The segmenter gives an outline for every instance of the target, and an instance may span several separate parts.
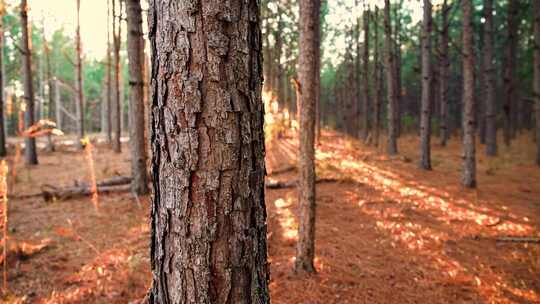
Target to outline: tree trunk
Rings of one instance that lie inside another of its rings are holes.
[[[320,28],[320,0],[300,0],[300,36],[299,43],[300,47],[299,56],[299,77],[302,88],[302,105],[300,117],[300,143],[298,159],[299,173],[299,202],[300,210],[298,236],[295,265],[295,272],[315,272],[314,262],[315,244],[315,217],[316,213],[315,188],[315,151],[314,147],[315,117],[315,105],[319,91],[317,77],[317,62],[320,55],[320,48],[318,39]]]
[[[129,68],[130,79],[129,83],[130,87],[130,138],[131,152],[132,174],[133,178],[132,185],[134,191],[141,195],[147,194],[149,191],[146,165],[147,157],[146,153],[144,132],[145,128],[144,117],[144,77],[143,73],[144,57],[144,46],[142,24],[142,12],[140,0],[127,0],[126,4],[127,12],[128,34],[128,46]]]
[[[120,73],[120,58],[121,36],[121,26],[122,4],[122,0],[119,0],[119,5],[120,9],[117,15],[116,10],[116,1],[112,0],[113,28],[113,42],[114,54],[113,58],[114,64],[114,89],[113,91],[114,95],[112,109],[112,128],[114,134],[112,144],[113,151],[117,153],[121,153],[121,132],[122,128],[121,121],[121,110]]]
[[[430,145],[431,139],[431,106],[433,89],[432,91],[432,80],[431,47],[432,17],[432,5],[430,0],[423,0],[423,20],[422,43],[422,78],[421,121],[420,125],[421,149],[421,157],[419,167],[425,170],[431,170],[431,149]]]
[[[5,101],[4,100],[5,95],[4,94],[4,77],[5,77],[4,73],[3,64],[4,66],[2,53],[0,53],[0,157],[4,157],[7,155],[6,146],[5,128],[4,105]],[[4,46],[4,28],[2,19],[5,12],[4,1],[0,1],[0,6],[2,6],[0,9],[0,50],[3,50]]]
[[[148,303],[269,303],[264,186],[265,164],[264,156],[263,105],[261,96],[262,74],[262,41],[259,16],[259,1],[230,0],[226,1],[203,0],[196,2],[160,0],[151,0],[149,12],[149,33],[152,51],[152,112],[153,185],[151,258],[153,281]]]
[[[374,24],[375,37],[374,35],[374,63],[375,69],[374,73],[375,79],[375,88],[376,92],[374,106],[374,114],[373,123],[374,137],[373,135],[374,142],[374,146],[378,147],[379,143],[380,131],[380,127],[381,107],[383,92],[382,75],[382,68],[380,63],[379,54],[379,30],[378,26],[379,14],[379,9],[376,5],[375,9]]]
[[[22,35],[21,48],[23,65],[24,91],[24,100],[26,105],[26,109],[24,115],[24,128],[27,129],[34,125],[34,95],[32,77],[32,63],[28,22],[28,6],[26,0],[21,0],[20,15],[21,19]],[[28,165],[37,165],[38,161],[35,138],[25,137],[25,163]]]
[[[516,104],[514,104],[517,100],[515,87],[516,83],[515,78],[516,52],[518,36],[517,35],[517,6],[518,4],[516,0],[508,0],[507,9],[507,29],[508,33],[507,40],[505,47],[505,64],[504,79],[505,99],[503,108],[504,112],[504,142],[507,147],[511,145],[512,134],[515,122],[513,122],[513,114]]]
[[[402,62],[401,45],[400,33],[401,29],[401,17],[399,11],[401,7],[401,0],[396,2],[394,9],[395,20],[394,41],[394,53],[395,59],[394,63],[395,83],[396,87],[395,92],[396,95],[395,100],[394,114],[396,133],[397,137],[401,136],[401,120],[403,108],[402,101],[402,91],[401,66]]]
[[[497,156],[497,131],[496,120],[497,116],[496,99],[495,67],[493,62],[494,58],[493,45],[494,32],[493,19],[493,0],[484,0],[484,16],[485,20],[484,27],[484,47],[483,51],[484,71],[483,70],[484,78],[485,105],[486,119],[486,154],[489,156]]]
[[[440,142],[441,146],[445,147],[449,138],[449,95],[449,87],[448,83],[449,79],[449,70],[450,66],[449,55],[449,24],[448,17],[450,10],[446,0],[444,0],[441,12],[442,16],[442,24],[440,46],[439,45],[440,71],[439,78],[440,88],[439,92],[440,96]]]
[[[105,125],[104,131],[106,135],[107,143],[111,145],[112,143],[112,87],[112,66],[111,53],[110,30],[110,0],[107,0],[107,37],[106,74],[106,87],[105,110],[105,121],[104,125]]]
[[[363,93],[363,118],[362,120],[364,124],[362,130],[363,132],[361,138],[366,142],[368,138],[369,130],[369,102],[370,98],[369,83],[369,20],[370,12],[369,7],[365,5],[364,10],[363,22],[364,30],[364,38],[363,61],[363,85],[362,89]]]
[[[77,75],[76,86],[77,93],[76,100],[77,98],[76,105],[77,125],[78,139],[79,146],[82,150],[83,146],[81,141],[85,135],[84,112],[84,102],[82,72],[82,50],[80,30],[80,0],[77,0],[77,16],[76,39],[76,51],[77,55],[76,62]]]
[[[63,129],[63,125],[62,106],[61,102],[60,83],[57,76],[54,80],[55,98],[55,112],[57,128],[61,130]]]
[[[395,155],[398,153],[397,140],[396,112],[397,96],[396,88],[395,65],[393,51],[392,32],[390,16],[390,0],[385,0],[384,15],[385,41],[385,58],[387,87],[388,109],[387,113],[388,127],[388,134],[387,153],[390,155]]]
[[[536,164],[540,167],[540,1],[533,1],[534,5],[534,40],[535,44],[534,53],[534,83],[535,101],[536,123],[536,143],[537,147],[536,160]]]
[[[48,95],[48,112],[47,116],[49,120],[53,120],[55,111],[55,103],[53,91],[53,85],[54,87],[52,72],[50,50],[47,40],[45,36],[45,31],[43,28],[43,47],[45,58],[47,71],[46,75],[47,79]],[[55,150],[54,142],[50,133],[47,137],[47,143],[46,150],[50,152],[54,152]]]
[[[472,0],[462,0],[463,22],[463,109],[463,128],[464,164],[462,182],[465,187],[474,188],[476,185],[475,132],[476,123],[475,120],[475,99],[474,101],[475,92],[474,57],[475,59],[474,50],[473,13],[473,7]]]

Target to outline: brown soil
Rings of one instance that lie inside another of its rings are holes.
[[[418,139],[406,136],[400,140],[401,156],[390,159],[379,150],[367,147],[354,140],[326,130],[317,151],[318,175],[335,178],[340,182],[317,184],[317,204],[316,276],[296,276],[291,271],[294,260],[297,222],[296,189],[267,190],[269,257],[271,264],[270,289],[273,303],[540,303],[540,243],[497,243],[497,238],[505,236],[540,237],[540,169],[532,165],[534,149],[525,135],[510,149],[502,148],[501,157],[490,159],[478,154],[478,190],[466,190],[459,186],[461,154],[459,141],[455,139],[444,149],[433,145],[433,172],[417,170]],[[10,293],[3,298],[7,303],[127,303],[143,298],[151,281],[149,265],[149,197],[142,197],[140,207],[131,193],[100,196],[98,213],[89,198],[46,203],[40,198],[10,200],[10,240],[35,244],[50,240],[50,246],[23,260],[13,258],[8,265]],[[40,155],[40,165],[32,168],[17,166],[17,182],[12,190],[15,195],[37,192],[42,184],[69,185],[75,180],[87,181],[88,171],[82,152],[61,151]],[[291,137],[274,141],[268,145],[267,160],[269,178],[284,181],[296,178],[296,171],[288,169],[295,164],[296,140]],[[97,179],[129,174],[129,154],[115,154],[101,145],[94,150]]]

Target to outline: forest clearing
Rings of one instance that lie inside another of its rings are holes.
[[[12,304],[103,303],[153,304],[480,303],[540,303],[540,0],[0,0],[0,302]]]

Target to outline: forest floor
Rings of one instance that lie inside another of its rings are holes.
[[[291,272],[294,259],[298,213],[296,188],[267,190],[269,256],[271,275],[270,290],[273,303],[540,303],[540,244],[501,242],[496,239],[508,236],[540,237],[540,170],[533,165],[534,148],[525,134],[509,149],[502,147],[499,158],[486,158],[479,148],[478,173],[479,190],[466,190],[459,186],[461,163],[460,143],[456,137],[445,149],[433,145],[433,171],[428,172],[417,169],[418,141],[413,135],[400,138],[400,157],[384,157],[383,148],[374,149],[346,136],[325,130],[317,151],[317,173],[324,179],[317,185],[316,276],[297,276]],[[3,301],[11,303],[134,303],[143,298],[151,282],[149,254],[149,197],[141,197],[139,205],[131,193],[103,195],[99,196],[99,213],[95,210],[90,198],[45,202],[42,198],[10,199],[10,243],[20,243],[20,247],[37,248],[30,245],[47,245],[42,250],[24,259],[13,259],[8,263],[10,293]],[[40,165],[32,168],[17,167],[17,181],[10,193],[17,195],[38,192],[43,184],[70,185],[76,180],[87,181],[88,171],[83,153],[62,149],[58,152],[40,154]],[[268,179],[288,181],[296,179],[295,160],[297,140],[291,136],[269,142],[267,149]],[[100,144],[94,151],[97,180],[118,175],[129,175],[129,156],[127,145],[122,154],[115,154]]]

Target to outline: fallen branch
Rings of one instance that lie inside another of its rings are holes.
[[[269,189],[281,189],[292,188],[296,187],[297,183],[297,180],[283,181],[269,180],[265,182],[265,187]],[[316,183],[327,183],[338,182],[342,181],[340,179],[330,178],[321,178],[316,180]]]
[[[59,200],[65,200],[83,196],[92,196],[94,192],[90,186],[84,186],[63,188],[59,188],[49,185],[45,185],[41,187],[42,191],[41,195],[42,195],[45,201],[50,201],[54,199]],[[126,185],[106,186],[97,186],[97,192],[100,193],[127,192],[131,192],[131,184]]]
[[[268,175],[274,175],[286,173],[291,172],[296,170],[298,168],[295,166],[285,166],[287,167],[280,168],[269,172]]]
[[[496,239],[497,242],[502,242],[521,243],[540,243],[540,238],[538,237],[501,237]]]

